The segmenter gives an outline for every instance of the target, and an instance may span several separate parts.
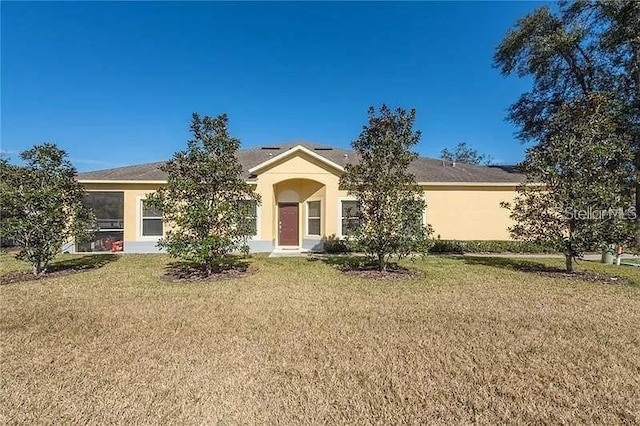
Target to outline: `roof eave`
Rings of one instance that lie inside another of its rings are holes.
[[[116,180],[94,179],[85,179],[79,178],[78,182],[85,184],[161,184],[159,185],[167,184],[167,180]],[[248,184],[255,184],[258,182],[255,180],[246,180],[245,182]]]
[[[168,182],[165,180],[143,180],[137,179],[135,180],[117,179],[112,180],[108,179],[85,179],[81,177],[78,177],[77,181],[81,183],[92,184],[165,184]]]
[[[258,174],[258,172],[281,160],[298,152],[302,152],[323,163],[339,171],[343,172],[344,168],[341,166],[316,153],[301,145],[296,145],[296,146],[274,157],[259,164],[248,170],[249,174]]]
[[[422,186],[484,186],[507,187],[512,187],[521,185],[524,182],[461,182],[450,181],[446,182],[432,182],[425,181],[421,182],[416,182]]]

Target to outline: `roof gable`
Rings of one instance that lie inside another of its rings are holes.
[[[320,155],[301,145],[296,145],[296,146],[288,150],[259,164],[248,170],[251,175],[258,175],[266,170],[267,170],[275,165],[287,160],[295,156],[299,156],[302,154],[306,155],[340,173],[344,171],[344,168],[340,165]]]

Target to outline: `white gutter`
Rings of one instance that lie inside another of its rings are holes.
[[[423,186],[460,186],[481,187],[485,186],[502,187],[515,187],[520,185],[523,183],[515,182],[418,182],[418,185]]]
[[[78,182],[88,184],[165,184],[168,182],[165,180],[107,180],[85,179],[78,179]]]

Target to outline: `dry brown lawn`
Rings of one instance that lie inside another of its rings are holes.
[[[567,423],[640,424],[640,268],[626,267],[614,268],[583,262],[578,268],[619,274],[635,284],[604,284],[544,276],[518,270],[520,263],[505,260],[432,258],[412,264],[424,272],[420,278],[401,281],[370,280],[344,275],[323,261],[310,262],[303,258],[252,259],[256,274],[238,279],[214,282],[170,283],[158,277],[167,261],[164,256],[128,255],[87,272],[0,286],[0,317],[1,349],[0,380],[0,423],[44,423],[301,424],[498,423]],[[21,268],[9,255],[0,256],[0,275]]]

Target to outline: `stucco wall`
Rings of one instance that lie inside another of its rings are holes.
[[[281,198],[281,195],[289,195],[288,191],[294,191],[299,197],[299,241],[317,239],[306,235],[306,200],[321,199],[321,208],[322,214],[321,229],[325,236],[337,233],[336,221],[333,217],[338,207],[337,203],[338,185],[339,178],[334,170],[325,164],[310,156],[301,153],[273,165],[260,173],[258,178],[257,191],[262,195],[262,201],[259,231],[259,239],[263,240],[272,239],[277,241],[277,201],[289,201],[289,198]]]
[[[140,228],[141,224],[140,219],[140,200],[146,198],[146,194],[155,191],[160,186],[157,184],[135,183],[85,183],[85,186],[88,191],[119,191],[124,193],[124,210],[123,214],[124,224],[124,251],[131,253],[157,253],[161,251],[156,247],[157,237],[142,237]]]
[[[307,200],[321,200],[321,236],[340,235],[340,201],[349,198],[347,192],[338,189],[340,171],[305,153],[298,153],[259,171],[255,190],[262,196],[262,204],[258,210],[258,233],[250,243],[252,251],[269,251],[278,244],[277,202],[299,202],[299,245],[304,248],[321,247],[321,237],[307,235]],[[509,239],[507,227],[512,223],[507,210],[500,207],[501,201],[512,201],[515,195],[515,186],[477,185],[434,185],[423,185],[428,206],[425,214],[427,223],[432,225],[436,235],[443,239],[477,240],[502,240]],[[141,237],[140,224],[140,199],[160,186],[156,183],[85,183],[88,191],[124,191],[124,229],[125,251],[144,251],[151,247],[149,251],[156,252],[155,238]]]
[[[510,239],[507,229],[512,223],[508,210],[500,207],[502,201],[511,202],[515,196],[515,187],[475,186],[471,187],[467,186],[426,186],[425,191],[427,203],[426,216],[427,223],[431,224],[434,229],[434,237],[439,235],[443,239],[472,240],[506,240]]]

